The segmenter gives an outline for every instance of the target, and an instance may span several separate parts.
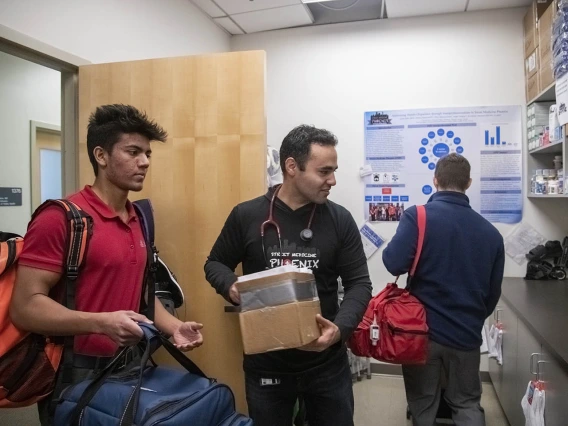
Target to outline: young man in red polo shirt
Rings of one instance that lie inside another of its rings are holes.
[[[48,294],[57,294],[63,269],[67,232],[66,218],[63,210],[55,206],[46,207],[30,224],[25,237],[25,246],[20,258],[10,312],[12,320],[20,329],[45,335],[60,336],[74,336],[74,382],[80,381],[91,375],[93,371],[105,366],[120,346],[132,346],[144,335],[137,322],[151,322],[143,315],[139,314],[147,252],[139,220],[128,198],[129,191],[140,191],[150,164],[150,142],[154,140],[165,142],[168,135],[160,126],[132,106],[120,105],[107,105],[96,108],[89,121],[87,139],[88,154],[95,173],[95,182],[67,198],[79,206],[93,218],[93,230],[83,267],[79,275],[76,292],[76,310],[70,310],[50,298]],[[157,328],[171,337],[179,349],[186,351],[201,345],[203,341],[200,331],[203,325],[193,322],[183,322],[168,313],[156,298],[154,322]],[[48,401],[38,403],[42,426],[49,423],[47,409]]]

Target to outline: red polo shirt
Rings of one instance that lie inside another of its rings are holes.
[[[93,219],[93,233],[90,240],[83,266],[79,273],[76,296],[76,309],[85,312],[110,312],[124,310],[139,311],[142,284],[146,263],[147,253],[141,228],[132,204],[127,202],[129,216],[127,224],[94,193],[89,185],[82,190],[68,197],[90,215]],[[56,206],[50,206],[40,213],[35,220],[30,223],[25,238],[24,248],[18,264],[59,273],[63,273],[63,263],[67,235],[65,214],[62,209]],[[75,337],[75,353],[100,356],[112,356],[118,347],[111,339],[104,335],[88,335]]]

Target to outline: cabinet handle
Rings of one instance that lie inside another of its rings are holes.
[[[496,322],[498,319],[498,311],[502,310],[500,306],[498,304],[495,308],[494,312],[493,313],[493,317]]]
[[[535,356],[539,356],[539,358],[541,354],[539,353],[532,353],[530,357],[530,363],[529,370],[532,375],[538,376],[538,371],[533,371],[533,368],[534,364],[533,359]]]
[[[542,363],[547,363],[549,362],[544,360],[541,360],[537,361],[537,380],[540,381],[541,379],[540,374],[541,376],[540,365]]]
[[[499,313],[503,311],[502,309],[497,309],[495,310],[496,322],[500,322],[500,317]]]

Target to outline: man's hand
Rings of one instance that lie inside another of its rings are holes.
[[[143,336],[143,332],[137,322],[144,322],[149,324],[153,324],[147,317],[133,311],[115,311],[117,312],[102,313],[98,314],[102,320],[100,333],[106,335],[120,346],[132,346],[137,344]]]
[[[230,288],[229,293],[230,299],[236,304],[240,304],[240,296],[239,292],[237,288],[237,283],[235,282]]]
[[[198,323],[194,322],[183,322],[179,327],[173,334],[174,345],[182,351],[189,351],[195,349],[203,344],[203,337],[199,330],[203,328],[203,324]]]
[[[297,349],[306,351],[310,351],[321,352],[336,343],[339,342],[341,337],[339,328],[332,322],[326,319],[318,313],[316,316],[316,320],[321,331],[321,335],[319,338],[304,346]]]

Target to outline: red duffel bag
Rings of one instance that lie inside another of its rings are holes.
[[[378,294],[372,298],[361,322],[351,337],[348,344],[354,355],[365,357],[371,357],[380,361],[397,364],[425,364],[427,359],[428,339],[428,330],[425,308],[418,299],[412,295],[408,289],[399,288],[396,283],[398,276],[394,283],[390,283]],[[422,250],[426,224],[426,214],[424,206],[417,206],[418,238],[417,250],[409,275],[411,280],[414,275]]]

